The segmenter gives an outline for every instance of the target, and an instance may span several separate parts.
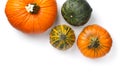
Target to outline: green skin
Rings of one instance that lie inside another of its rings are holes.
[[[71,30],[73,29],[66,25],[59,25],[57,26],[56,26],[51,30],[50,35],[50,42],[52,46],[60,50],[66,50],[72,47],[75,41],[75,35],[73,30]]]
[[[88,4],[86,0],[67,0],[63,5],[61,11],[62,15],[66,21],[70,24],[74,26],[79,26],[83,25],[88,22],[89,19],[91,15],[92,9],[89,4]]]

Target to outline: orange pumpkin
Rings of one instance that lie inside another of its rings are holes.
[[[8,19],[12,26],[21,31],[27,33],[40,33],[44,32],[53,25],[54,22],[56,18],[57,12],[57,5],[55,0],[8,0],[7,4],[6,5],[5,12]]]
[[[105,55],[110,51],[112,44],[112,39],[110,35],[105,29],[98,25],[94,24],[92,25],[90,25],[84,28],[84,29],[79,35],[77,40],[77,44],[80,50],[83,54],[84,55],[90,58],[96,58],[101,57]]]

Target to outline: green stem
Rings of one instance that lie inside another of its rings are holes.
[[[99,39],[97,38],[91,38],[91,41],[89,46],[87,47],[90,48],[98,48],[100,44],[99,41]]]

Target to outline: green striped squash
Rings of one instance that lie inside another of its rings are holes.
[[[89,19],[91,15],[92,9],[86,0],[67,0],[63,5],[61,11],[63,18],[70,24],[74,26],[79,26],[83,25],[88,22]]]
[[[66,50],[70,48],[71,48],[75,41],[75,36],[74,32],[71,27],[70,27],[66,25],[60,25],[56,26],[51,30],[50,35],[50,42],[52,46],[60,50]]]

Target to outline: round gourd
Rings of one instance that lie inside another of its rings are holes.
[[[8,19],[12,26],[21,31],[27,33],[40,33],[44,32],[53,25],[54,22],[56,18],[57,12],[57,7],[56,0],[8,0],[6,5],[5,12]]]
[[[71,30],[73,29],[66,25],[59,25],[57,26],[56,26],[51,30],[50,35],[50,42],[52,46],[60,50],[66,50],[70,48],[71,48],[75,41],[75,35],[73,30]]]
[[[61,11],[62,15],[66,21],[70,24],[74,26],[79,26],[83,25],[88,22],[89,19],[91,15],[92,9],[86,0],[67,0],[63,5]]]
[[[112,39],[110,35],[105,29],[98,25],[94,24],[92,25],[90,25],[84,28],[83,30],[79,35],[77,40],[77,44],[80,50],[83,54],[83,55],[88,57],[91,58],[97,58],[101,57],[105,55],[110,51],[112,44]]]

